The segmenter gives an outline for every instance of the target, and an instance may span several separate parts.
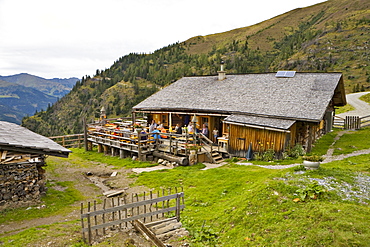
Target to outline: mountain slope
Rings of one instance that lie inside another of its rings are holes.
[[[23,117],[34,114],[38,110],[44,109],[45,110],[49,107],[55,102],[56,102],[57,98],[43,93],[35,89],[26,87],[13,83],[0,80],[0,120],[2,120],[15,123],[20,124]]]
[[[183,42],[170,45],[156,51],[151,54],[129,54],[118,59],[110,68],[103,71],[98,71],[94,77],[87,77],[78,82],[72,91],[45,112],[40,113],[33,117],[24,119],[22,124],[34,131],[47,135],[55,135],[73,133],[82,131],[81,118],[85,117],[90,121],[97,117],[101,106],[105,107],[109,116],[122,116],[130,114],[131,107],[149,95],[163,87],[184,76],[205,75],[216,74],[220,61],[224,60],[227,73],[249,73],[272,72],[279,70],[295,70],[303,72],[327,72],[338,71],[343,72],[346,92],[357,91],[361,89],[370,89],[370,55],[368,42],[370,38],[370,0],[331,0],[313,6],[294,10],[249,27],[241,28],[222,33],[205,36],[197,36]]]
[[[36,76],[25,73],[20,74],[7,76],[0,76],[0,80],[15,83],[27,87],[33,88],[44,93],[52,96],[61,98],[70,91],[75,84],[78,78],[61,79],[56,78],[52,79],[46,79]]]

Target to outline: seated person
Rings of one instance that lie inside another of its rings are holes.
[[[177,124],[175,130],[176,132],[174,133],[178,134],[182,134],[182,128],[180,124]]]
[[[187,125],[188,133],[193,133],[194,129],[194,127],[192,123],[190,122],[188,126]]]
[[[201,132],[204,136],[208,137],[209,132],[208,128],[206,124],[203,124],[203,128],[202,128]]]
[[[148,136],[149,135],[145,135],[147,134],[146,129],[144,129],[140,132],[141,136],[140,139],[143,140],[147,140]]]
[[[160,128],[159,127],[157,128],[151,132],[154,133],[152,136],[154,139],[161,139],[161,136],[158,134],[156,133],[160,133]]]
[[[161,128],[161,133],[167,133],[166,129],[165,128]],[[164,139],[169,137],[166,135],[161,135],[161,138],[165,138]]]

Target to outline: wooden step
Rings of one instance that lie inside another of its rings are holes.
[[[218,151],[214,150],[213,150],[211,154],[211,156],[214,162],[217,163],[221,163],[223,160],[223,158]]]

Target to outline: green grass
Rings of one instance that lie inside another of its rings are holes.
[[[369,93],[361,96],[360,99],[370,104],[370,91]]]
[[[249,163],[249,162],[255,165],[272,165],[270,166],[279,165],[288,165],[297,163],[301,163],[303,161],[299,158],[297,159],[288,159],[282,160],[264,161],[258,161],[254,160],[250,161],[246,161]],[[243,163],[242,161],[241,163]]]
[[[41,198],[42,204],[46,207],[39,209],[36,207],[31,207],[25,208],[9,209],[1,211],[0,224],[10,221],[18,221],[27,220],[52,216],[52,215],[65,214],[71,211],[71,206],[74,202],[82,200],[84,198],[82,194],[74,187],[76,183],[69,181],[64,182],[50,182],[47,184],[48,190],[45,196]],[[64,191],[60,191],[53,188],[53,186],[56,186],[64,188]]]
[[[148,172],[132,175],[137,180],[132,186],[141,185],[158,190],[162,188],[182,187],[185,194],[185,209],[181,215],[181,221],[190,233],[186,240],[191,241],[191,246],[300,246],[368,246],[370,214],[369,198],[362,200],[344,200],[340,193],[343,185],[350,184],[357,192],[361,191],[356,181],[358,174],[370,176],[370,154],[365,154],[338,161],[322,164],[319,170],[306,171],[299,167],[276,170],[247,165],[237,165],[235,160],[230,160],[228,164],[216,169],[200,170],[206,166],[200,163],[192,166]],[[42,210],[29,210],[21,209],[5,211],[4,217],[0,217],[0,222],[19,220],[31,211],[34,217],[46,217],[54,213],[63,212],[79,195],[66,196],[75,192],[66,190],[74,187],[71,182],[61,183],[51,182],[50,186],[57,185],[66,187],[65,192],[49,189],[48,196],[43,199],[47,207]],[[81,149],[74,149],[70,159],[77,167],[85,167],[86,160],[104,163],[116,167],[144,167],[150,164],[119,159],[94,152],[86,152]],[[59,229],[63,225],[53,224],[30,229],[12,236],[0,238],[6,246],[20,246],[33,243],[38,236],[57,234],[69,234]],[[357,150],[370,148],[368,139],[370,127],[356,131],[350,131],[339,139],[334,146],[337,153],[346,153]],[[297,200],[300,196],[301,191],[306,191],[313,183],[314,179],[329,179],[335,182],[335,190],[326,191],[321,185],[323,193],[316,199]],[[325,154],[337,135],[342,130],[336,130],[320,138],[311,152],[320,155]],[[298,160],[267,162],[255,162],[255,164],[265,165],[297,163]],[[48,164],[48,172],[53,172],[61,161],[56,160]],[[67,242],[69,246],[84,246],[73,237],[73,242]],[[76,221],[71,228],[80,230]]]
[[[182,221],[191,233],[193,246],[336,246],[350,246],[354,245],[365,246],[370,235],[370,231],[366,226],[365,222],[370,220],[370,208],[366,205],[357,204],[352,202],[344,202],[328,192],[323,198],[297,203],[292,200],[297,197],[296,193],[301,175],[294,179],[294,168],[283,170],[275,170],[265,169],[254,166],[246,166],[230,164],[217,169],[202,171],[202,164],[191,167],[180,167],[170,170],[145,173],[140,174],[136,184],[154,188],[177,186],[182,186],[185,192],[186,208],[183,213]],[[314,171],[306,172],[306,176],[317,177],[334,176],[340,181],[350,181],[347,168],[354,169],[348,161],[339,167],[345,172],[334,172],[339,169],[333,165]],[[281,178],[286,178],[287,174],[293,179],[294,183],[287,183]],[[359,164],[357,170],[363,170]]]
[[[102,154],[104,153],[99,153],[95,150],[91,151],[86,151],[83,149],[70,149],[72,150],[72,154],[70,156],[71,161],[78,166],[79,164],[83,167],[86,162],[84,161],[87,160],[95,162],[102,163],[113,166],[117,168],[123,168],[121,167],[130,168],[142,168],[149,167],[157,165],[149,162],[145,162],[133,161],[133,160],[129,158],[123,159],[118,158],[120,157],[114,157],[106,155]]]
[[[3,242],[2,247],[12,247],[35,246],[39,245],[40,241],[45,242],[44,246],[48,246],[47,243],[51,246],[56,246],[53,241],[53,237],[65,236],[64,239],[63,245],[57,245],[60,246],[89,246],[81,243],[80,239],[81,235],[80,230],[81,232],[80,226],[81,227],[79,220],[60,223],[56,223],[49,225],[45,225],[34,227],[28,229],[13,235],[5,237],[0,237],[0,243]],[[73,233],[71,236],[71,231]]]
[[[370,127],[366,127],[359,130],[354,131],[350,131],[342,136],[335,144],[333,147],[335,149],[333,154],[336,155],[344,154],[348,154],[358,150],[361,150],[370,148],[370,140],[368,137],[370,134]]]
[[[311,153],[311,154],[320,155],[325,155],[327,152],[328,148],[334,141],[334,139],[338,134],[341,130],[337,129],[332,130],[334,131],[328,133],[323,136],[318,140],[314,143]]]
[[[364,155],[355,156],[351,157],[338,161],[328,163],[324,165],[327,169],[328,168],[335,170],[339,170],[345,172],[351,171],[352,172],[361,172],[367,174],[365,175],[370,175],[370,163],[369,165],[370,158],[370,154],[362,154]]]
[[[356,109],[352,106],[353,105],[347,104],[346,105],[342,107],[338,107],[335,111],[335,114],[339,114],[354,110]]]

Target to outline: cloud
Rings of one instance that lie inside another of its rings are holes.
[[[206,35],[225,31],[254,24],[275,16],[295,8],[320,2],[320,0],[312,0],[300,1],[292,0],[272,1],[262,0],[251,3],[247,1],[231,0],[227,1],[213,0],[109,0],[102,1],[94,0],[32,0],[0,0],[0,31],[2,35],[0,41],[0,75],[6,75],[24,72],[48,78],[57,77],[81,77],[87,74],[93,75],[97,69],[103,69],[110,66],[118,58],[132,52],[151,52],[164,46],[199,35]]]

